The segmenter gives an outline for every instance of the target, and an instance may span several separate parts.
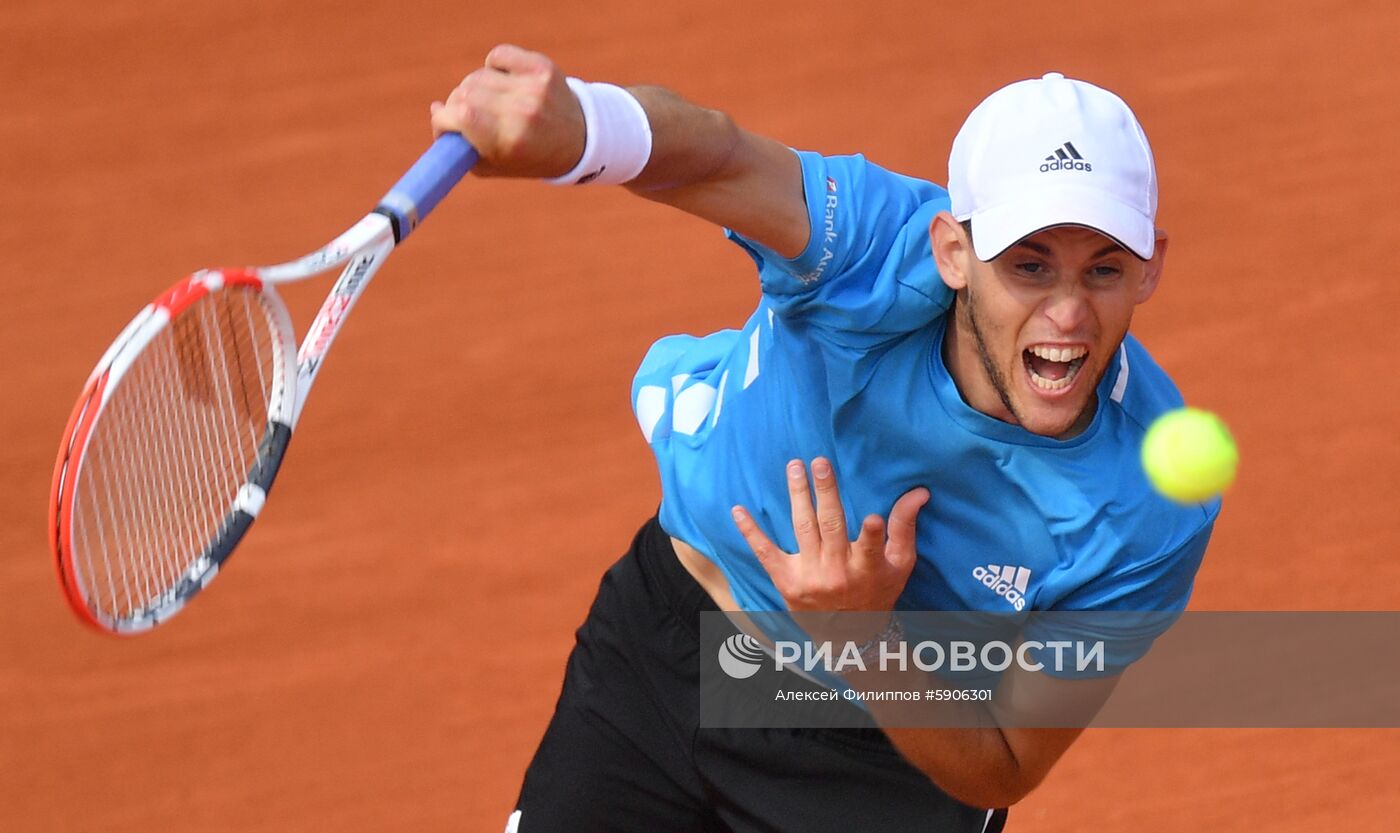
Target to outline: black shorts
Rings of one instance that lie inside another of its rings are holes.
[[[699,613],[717,607],[677,560],[668,536],[654,518],[638,532],[629,551],[606,574],[569,659],[557,708],[525,777],[513,822],[520,833],[769,833],[806,833],[810,831],[859,831],[863,833],[994,833],[1001,830],[1006,814],[970,807],[950,798],[901,756],[879,729],[699,729]]]

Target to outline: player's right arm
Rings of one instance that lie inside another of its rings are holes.
[[[785,256],[797,256],[806,247],[811,232],[798,157],[783,144],[741,129],[726,113],[699,107],[660,87],[628,88],[645,109],[652,131],[652,151],[645,169],[626,187],[647,199],[667,204],[730,229]],[[444,102],[435,102],[431,110],[434,132],[459,131],[481,152],[476,174],[487,176],[551,178],[569,171],[583,155],[585,132],[582,109],[561,72],[546,55],[503,44],[488,52],[484,66],[465,77]]]

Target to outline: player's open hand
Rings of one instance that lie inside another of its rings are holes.
[[[749,513],[738,505],[732,511],[737,526],[792,611],[891,611],[912,571],[917,556],[915,538],[917,513],[930,497],[928,490],[919,486],[897,499],[887,521],[874,514],[864,518],[858,537],[852,542],[847,531],[844,511],[832,466],[826,458],[816,457],[811,464],[812,485],[809,489],[807,469],[800,460],[789,461],[786,470],[794,530],[799,551],[793,555],[780,550],[758,527]]]
[[[564,76],[547,56],[510,45],[498,45],[488,53],[483,67],[466,76],[444,102],[433,102],[430,109],[434,136],[451,130],[463,134],[480,153],[480,160],[472,172],[483,176],[554,177],[566,173],[578,162],[584,150],[585,128],[581,107]]]

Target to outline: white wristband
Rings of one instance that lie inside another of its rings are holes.
[[[652,134],[647,114],[637,99],[624,89],[611,84],[585,82],[571,76],[566,82],[576,96],[583,111],[586,133],[583,154],[574,168],[562,176],[544,181],[552,185],[621,184],[630,181],[642,172],[651,156]]]

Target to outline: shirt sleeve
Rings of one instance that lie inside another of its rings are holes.
[[[1026,634],[1027,638],[1047,645],[1053,641],[1084,643],[1102,642],[1104,662],[1100,674],[1120,673],[1147,653],[1154,641],[1174,624],[1186,607],[1214,525],[1212,512],[1209,521],[1181,545],[1154,558],[1133,565],[1130,569],[1109,573],[1077,589],[1055,603],[1049,615],[1033,618]]]
[[[757,264],[762,291],[775,315],[822,329],[853,346],[917,330],[943,314],[952,302],[952,293],[942,282],[932,258],[928,233],[933,217],[948,206],[946,191],[931,183],[888,171],[859,156],[826,157],[810,152],[799,152],[810,230],[809,244],[797,257],[790,259],[729,230],[729,237],[748,252]]]

